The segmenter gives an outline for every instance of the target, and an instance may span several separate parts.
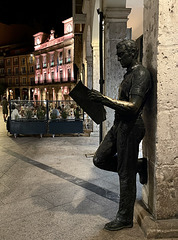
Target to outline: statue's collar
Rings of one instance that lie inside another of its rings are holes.
[[[132,71],[139,66],[139,63],[135,63],[135,64],[127,69],[127,73],[131,72]]]

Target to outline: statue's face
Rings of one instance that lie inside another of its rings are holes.
[[[122,45],[118,48],[117,49],[118,62],[119,60],[123,68],[128,68],[131,64],[133,60],[133,56],[131,52],[128,51],[125,47],[125,45]]]

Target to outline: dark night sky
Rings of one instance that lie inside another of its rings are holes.
[[[62,21],[72,16],[72,0],[58,1],[47,1],[47,3],[44,1],[24,1],[26,2],[18,1],[5,1],[1,2],[0,27],[0,46],[14,43],[31,41],[33,44],[33,37],[32,35],[36,33],[41,31],[49,33],[52,28],[54,28],[57,35],[62,37],[63,33],[63,26]]]

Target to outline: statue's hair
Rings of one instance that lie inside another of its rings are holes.
[[[124,45],[126,50],[128,50],[128,52],[130,52],[134,53],[134,57],[137,58],[138,56],[138,48],[135,41],[133,40],[124,40],[120,41],[116,46],[116,50],[117,49]]]

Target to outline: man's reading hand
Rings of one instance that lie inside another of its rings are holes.
[[[101,103],[103,99],[103,95],[99,92],[96,90],[91,90],[88,95],[91,101],[98,102],[100,102]]]

